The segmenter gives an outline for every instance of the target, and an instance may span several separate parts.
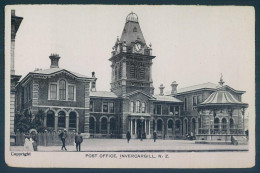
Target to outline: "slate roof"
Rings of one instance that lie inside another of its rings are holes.
[[[106,91],[97,91],[93,92],[94,91],[90,92],[90,97],[98,97],[113,98],[118,98],[116,94],[112,92]]]
[[[164,96],[166,95],[163,96],[157,95],[152,96],[155,97],[156,100],[155,101],[170,102],[181,103],[182,101],[174,97],[170,96]]]
[[[122,42],[126,41],[126,45],[129,46],[138,39],[138,41],[142,42],[145,46],[146,44],[146,43],[139,24],[138,22],[131,21],[127,21],[125,24],[120,40],[120,42]],[[134,28],[136,28],[136,32],[134,32]]]
[[[206,83],[200,84],[191,86],[178,89],[177,88],[177,93],[181,93],[195,90],[202,89],[215,89],[220,85],[208,82]]]
[[[80,74],[64,69],[60,68],[48,68],[50,69],[46,69],[32,72],[31,73],[37,74],[41,74],[48,75],[53,74],[55,73],[63,70],[68,72],[78,77],[83,78],[90,78],[90,77]]]

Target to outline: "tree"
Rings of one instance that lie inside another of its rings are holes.
[[[35,115],[33,119],[33,117],[31,111],[29,111],[28,109],[23,112],[25,113],[17,113],[15,116],[15,131],[19,130],[21,132],[27,132],[31,129],[35,129],[39,132],[45,132],[43,131],[47,128],[44,127],[44,118],[45,114],[43,110],[40,109]]]

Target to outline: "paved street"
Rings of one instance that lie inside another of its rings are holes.
[[[152,139],[146,139],[142,141],[135,139],[130,140],[128,144],[126,139],[85,139],[81,146],[81,150],[89,152],[100,151],[108,152],[112,151],[116,151],[118,152],[123,151],[128,152],[126,151],[132,152],[136,151],[141,152],[154,152],[152,151],[161,152],[200,152],[207,151],[205,152],[224,151],[248,151],[248,145],[219,145],[199,144],[195,144],[195,141],[181,140],[158,140],[154,143]],[[67,151],[61,151],[61,146],[38,146],[38,151],[48,151],[63,152]],[[23,146],[11,146],[11,151],[23,151]],[[76,150],[75,146],[67,146],[68,151],[67,152]]]

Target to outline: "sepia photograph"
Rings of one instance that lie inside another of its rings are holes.
[[[159,6],[147,5],[9,5],[5,9],[5,77],[6,81],[5,92],[5,160],[10,167],[51,167],[108,168],[240,168],[253,167],[255,162],[255,7],[245,6],[189,6],[165,5]]]

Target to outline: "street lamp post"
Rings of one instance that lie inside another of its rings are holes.
[[[140,135],[141,138],[141,142],[143,138],[143,125],[144,117],[142,117],[140,118],[141,122],[141,135],[140,133],[141,137]]]

